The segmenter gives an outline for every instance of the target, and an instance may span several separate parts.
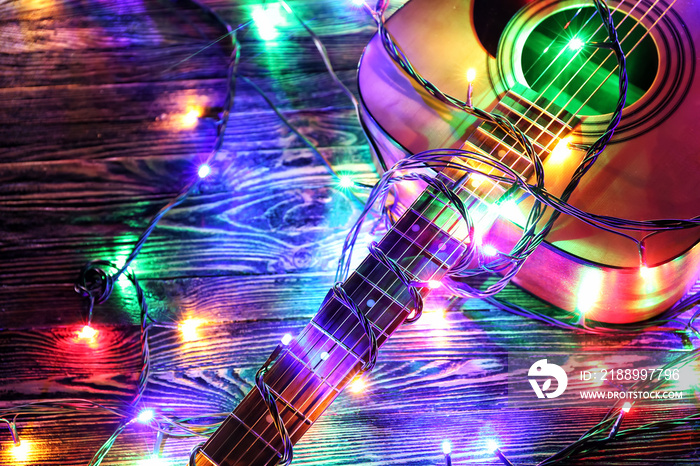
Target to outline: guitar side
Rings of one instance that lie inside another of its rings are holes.
[[[694,187],[692,174],[700,172],[700,145],[693,119],[700,109],[700,82],[695,71],[696,57],[694,45],[700,35],[699,15],[693,13],[691,2],[675,2],[671,10],[642,12],[624,3],[618,7],[647,27],[658,54],[658,72],[647,90],[625,109],[619,133],[571,199],[571,204],[587,212],[639,220],[665,218],[689,218],[697,215],[700,198]],[[588,318],[614,324],[645,320],[661,312],[678,300],[697,279],[700,257],[699,228],[659,233],[645,240],[647,268],[640,270],[640,255],[638,245],[622,236],[596,229],[573,218],[562,216],[545,242],[527,261],[513,282],[542,299],[571,312],[585,312]],[[413,0],[396,12],[388,22],[389,31],[417,70],[448,94],[466,98],[466,68],[476,69],[474,105],[488,110],[495,107],[509,85],[524,83],[518,62],[507,55],[517,52],[518,34],[525,34],[534,23],[560,9],[571,9],[586,2],[531,1],[503,33],[498,56],[490,55],[480,40],[474,18],[475,4],[451,0],[433,1]],[[477,124],[474,119],[428,95],[391,61],[376,35],[364,51],[358,76],[364,119],[389,165],[408,154],[441,147],[460,148]],[[545,161],[545,186],[551,192],[559,195],[581,157],[565,161]],[[520,235],[518,227],[507,221],[499,219],[484,239],[502,251],[509,250]],[[606,116],[581,116],[571,136],[574,142],[589,143]],[[663,40],[679,22],[688,33],[676,51]],[[410,199],[412,187],[401,190],[399,200]],[[669,88],[669,80],[676,75],[676,89]],[[644,237],[641,233],[634,233],[639,241]]]

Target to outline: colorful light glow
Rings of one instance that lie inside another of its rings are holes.
[[[469,176],[471,186],[474,188],[478,188],[482,183],[488,179],[486,176],[480,173],[471,173]]]
[[[639,270],[640,275],[643,279],[648,280],[649,280],[653,277],[653,273],[649,267],[645,266],[641,266]]]
[[[350,388],[349,386],[350,391],[356,394],[362,393],[365,390],[366,386],[366,382],[362,377],[358,376],[350,383]]]
[[[258,33],[261,39],[265,41],[271,41],[277,38],[279,34],[277,27],[285,24],[285,21],[279,3],[264,5],[266,6],[258,5],[254,6],[252,11],[251,16],[258,29]]]
[[[571,137],[566,137],[561,139],[554,148],[551,152],[549,160],[554,163],[560,163],[567,159],[571,155],[572,151],[570,147]]]
[[[355,184],[352,178],[348,175],[341,175],[339,178],[339,185],[343,188],[350,188],[354,186]]]
[[[281,342],[282,344],[286,346],[287,345],[291,342],[293,338],[291,334],[286,334],[282,337]]]
[[[583,275],[576,293],[576,311],[580,313],[582,317],[591,310],[599,300],[601,294],[603,283],[603,274],[597,269],[589,268],[584,270]]]
[[[486,447],[487,447],[487,451],[492,454],[496,452],[499,448],[499,447],[498,443],[494,440],[490,438],[487,442]]]
[[[498,210],[498,214],[503,217],[518,225],[522,226],[526,223],[526,219],[524,215],[519,208],[515,200],[511,199],[496,205]]]
[[[622,407],[621,410],[622,412],[627,413],[631,410],[632,404],[629,402],[625,402]]]
[[[482,251],[485,256],[493,257],[497,255],[499,252],[495,247],[489,244],[487,244],[482,247]]]
[[[203,164],[199,167],[198,172],[198,176],[203,179],[207,177],[211,172],[211,167],[207,164]]]
[[[181,118],[181,124],[182,128],[191,128],[195,127],[198,123],[203,111],[201,107],[189,106]]]
[[[429,280],[428,283],[428,287],[431,289],[436,289],[441,287],[442,285],[442,283],[438,280]]]
[[[476,77],[476,70],[473,68],[469,68],[466,73],[466,78],[469,83],[470,81],[470,83],[474,81]]]
[[[145,459],[140,460],[137,464],[139,466],[170,466],[171,463],[163,459],[158,456],[152,456]]]
[[[137,419],[137,421],[141,423],[146,424],[153,420],[155,418],[155,414],[154,410],[150,409],[143,409],[138,415],[136,419]]]
[[[442,450],[444,455],[450,455],[452,452],[451,444],[449,440],[446,440],[442,442]]]
[[[204,322],[203,320],[194,318],[189,318],[182,322],[179,327],[184,341],[188,342],[190,341],[194,341],[199,339],[198,329]]]
[[[96,337],[99,332],[93,328],[86,324],[77,334],[78,339],[83,340],[89,342],[94,342]]]
[[[581,49],[582,49],[585,44],[584,41],[577,37],[573,37],[568,43],[568,48],[573,51],[577,51]]]
[[[18,445],[12,446],[12,455],[17,462],[24,462],[28,461],[30,456],[31,450],[31,445],[29,441],[24,440]]]

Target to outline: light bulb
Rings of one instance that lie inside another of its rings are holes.
[[[348,175],[341,175],[339,178],[339,185],[343,188],[350,188],[354,186],[354,182],[350,176]]]
[[[207,164],[203,164],[199,167],[198,172],[198,176],[201,178],[206,178],[211,172],[211,167]]]
[[[428,287],[431,289],[436,289],[441,287],[442,285],[442,283],[438,280],[429,280],[428,283]]]
[[[136,419],[137,419],[137,421],[141,423],[146,424],[153,420],[155,416],[155,412],[151,409],[143,409],[138,415]]]
[[[366,386],[366,382],[365,381],[362,377],[358,376],[350,383],[350,391],[354,393],[359,393],[363,392]]]
[[[469,68],[466,73],[466,78],[468,82],[472,82],[475,80],[476,76],[476,70],[473,68]]]
[[[198,331],[198,327],[204,323],[202,319],[190,318],[182,322],[179,327],[182,334],[183,340],[187,342],[190,341],[194,341],[199,339]]]
[[[443,454],[448,455],[450,455],[452,451],[451,444],[449,440],[446,440],[442,442],[442,448]]]
[[[487,451],[492,454],[496,452],[499,448],[499,447],[498,443],[494,440],[490,438],[487,442]]]
[[[189,106],[181,118],[181,124],[183,128],[192,128],[197,125],[202,114],[202,107]]]
[[[575,37],[569,41],[568,46],[572,51],[577,51],[581,49],[582,49],[585,44],[584,41],[579,38]]]
[[[93,341],[94,341],[96,337],[99,332],[88,325],[85,325],[78,333],[78,338],[82,340]]]

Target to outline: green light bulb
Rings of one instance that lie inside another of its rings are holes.
[[[568,46],[572,51],[577,51],[581,49],[585,45],[583,40],[579,39],[581,38],[574,37],[569,41]]]

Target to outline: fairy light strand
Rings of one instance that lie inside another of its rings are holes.
[[[150,350],[148,344],[148,331],[155,326],[168,326],[153,322],[149,315],[144,293],[130,266],[163,216],[186,200],[206,176],[200,175],[188,184],[152,218],[124,263],[118,265],[105,261],[90,261],[80,272],[75,289],[88,300],[87,323],[91,324],[94,307],[108,300],[116,279],[125,274],[136,290],[140,311],[142,366],[135,395],[128,407],[100,405],[87,400],[70,399],[31,403],[0,410],[0,416],[14,416],[13,421],[0,418],[10,429],[13,442],[20,443],[15,421],[20,414],[54,414],[89,408],[106,410],[122,419],[115,431],[96,453],[89,465],[96,466],[100,464],[121,432],[139,419],[133,410],[139,403],[146,388],[150,371]],[[536,185],[528,185],[516,174],[501,166],[503,175],[485,175],[496,181],[511,183],[530,193],[537,201],[528,220],[541,218],[539,203],[554,208],[554,215],[568,214],[602,228],[654,231],[694,227],[700,224],[700,218],[633,221],[580,212],[565,202],[569,198],[566,193],[557,199],[545,191],[542,182],[544,173],[528,138],[504,117],[487,113],[443,94],[429,82],[422,79],[421,84],[434,95],[479,117],[495,124],[514,137],[534,162]],[[608,129],[589,149],[586,157],[570,182],[572,192],[610,140],[620,119],[626,92],[626,73],[624,58],[609,10],[602,0],[593,0],[609,35],[609,42],[583,45],[613,49],[620,65],[620,97]],[[608,437],[620,438],[642,433],[663,431],[681,425],[695,424],[700,419],[700,415],[651,423],[633,429],[619,430],[623,415],[620,409],[616,429],[613,417],[608,416],[579,440],[540,464],[555,464],[583,451],[593,451],[601,441],[593,438],[601,435],[606,428]],[[216,12],[194,0],[190,0],[227,29],[233,45],[227,76],[227,89],[222,117],[216,124],[216,139],[212,150],[202,167],[208,167],[221,148],[234,98],[236,77],[240,77],[256,89],[287,126],[294,128],[277,108],[253,82],[237,74],[240,49],[234,30]],[[179,419],[153,413],[154,419],[148,425],[157,432],[156,453],[164,436],[210,435],[221,424],[191,424],[199,418],[225,417],[228,413],[219,413]],[[286,3],[282,2],[312,37],[331,76],[358,109],[357,101],[335,74],[324,46],[315,34]],[[407,62],[385,29],[383,16],[389,2],[380,0],[373,14],[383,38],[391,42],[388,47],[399,53],[398,59]],[[374,200],[385,198],[391,183],[409,180],[424,179],[424,175],[402,174],[390,170],[391,174],[374,196]],[[700,299],[696,294],[678,302],[657,324],[671,322],[681,313],[697,304]],[[454,156],[458,153],[443,151],[436,154],[423,154],[410,162],[419,162],[414,168],[422,168],[429,162],[446,167],[460,165],[444,163],[444,155]],[[290,464],[292,457],[291,442],[278,412],[276,426],[285,443],[284,464]],[[521,309],[523,314],[550,324],[578,330],[582,329],[542,314]],[[538,240],[546,228],[537,235],[529,235],[521,252],[526,254],[539,244]],[[463,209],[458,197],[446,186],[442,189],[432,185],[449,198],[460,213]],[[508,260],[519,259],[523,257],[513,253],[507,260],[490,264],[490,270],[502,272],[508,268]],[[256,375],[256,386],[265,400],[263,376],[271,360]],[[331,172],[336,173],[312,143],[301,134],[295,131],[302,141],[320,156]],[[690,358],[686,355],[673,361],[669,366],[686,363],[699,353],[695,350]],[[402,269],[385,256],[387,266],[400,276]],[[410,290],[416,288],[415,277],[404,276],[405,284]],[[586,331],[623,330],[620,326],[601,328],[587,328]],[[380,155],[375,141],[365,132],[371,147]],[[698,316],[697,311],[688,323],[688,328],[698,334],[692,324]],[[268,391],[268,406],[275,406],[274,396]],[[420,77],[409,64],[403,64],[410,74]],[[191,462],[202,445],[192,448]],[[648,328],[640,323],[633,331],[640,331]],[[478,154],[464,154],[467,158],[478,159]],[[359,230],[350,230],[356,240]],[[171,431],[171,427],[180,429],[184,434]],[[472,168],[461,166],[464,170],[476,173]],[[381,258],[380,251],[375,246],[374,253]],[[555,217],[550,217],[548,224],[550,228]],[[492,302],[504,306],[493,298],[487,298]],[[466,210],[462,217],[469,222]],[[470,290],[479,296],[480,290]]]

